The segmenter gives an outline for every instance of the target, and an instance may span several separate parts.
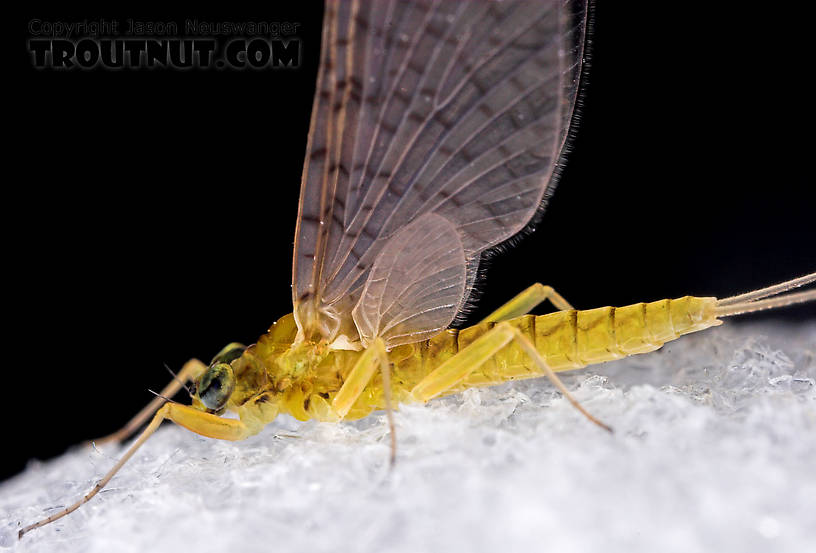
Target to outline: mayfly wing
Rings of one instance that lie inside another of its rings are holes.
[[[353,311],[353,317],[363,343],[367,344],[375,337],[381,337],[388,347],[414,342],[429,338],[445,328],[456,315],[467,284],[467,263],[463,246],[453,224],[446,218],[434,213],[426,213],[398,231],[379,253],[368,276],[359,300]]]
[[[323,49],[303,177],[293,266],[293,295],[296,319],[302,332],[333,340],[340,332],[353,339],[360,337],[351,315],[356,305],[370,305],[371,298],[360,298],[364,290],[377,290],[378,285],[365,285],[379,256],[400,231],[430,212],[446,220],[462,247],[468,269],[456,309],[460,308],[472,284],[480,253],[519,232],[532,219],[548,188],[569,127],[580,77],[586,21],[586,3],[562,0],[513,2],[381,1],[358,0],[350,2],[327,2],[323,34]],[[401,304],[402,331],[421,337],[421,319],[436,328],[441,322],[412,316],[424,306]],[[418,258],[401,260],[398,264],[422,266],[426,253],[412,248]],[[413,271],[410,277],[428,283],[428,275]],[[390,254],[379,266],[397,263]],[[443,227],[440,219],[425,219]],[[398,289],[411,283],[396,283]]]
[[[338,122],[334,118],[331,109],[334,105],[336,59],[338,55],[338,41],[342,45],[341,54],[345,54],[348,43],[347,25],[338,25],[338,11],[342,9],[344,18],[348,18],[350,5],[346,3],[338,4],[327,2],[325,7],[320,66],[318,73],[307,147],[307,155],[303,169],[294,247],[292,284],[294,311],[299,327],[315,322],[318,316],[314,309],[318,302],[316,294],[324,257],[328,235],[344,231],[341,225],[343,206],[338,204],[333,212],[337,185],[330,185],[328,171],[332,135]],[[341,37],[335,36],[339,26],[347,33]],[[307,314],[302,311],[312,308]]]

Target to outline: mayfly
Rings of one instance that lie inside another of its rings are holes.
[[[150,404],[108,440],[121,442],[150,421],[125,454],[85,497],[57,513],[20,530],[19,535],[68,515],[97,494],[167,418],[204,437],[242,441],[284,412],[300,420],[338,421],[360,418],[383,408],[389,418],[392,458],[396,450],[391,408],[401,403],[423,402],[472,387],[545,376],[591,421],[608,430],[573,399],[554,373],[655,350],[681,335],[718,325],[723,317],[816,299],[816,291],[790,292],[816,280],[816,273],[773,286],[724,299],[689,296],[624,306],[577,311],[551,287],[535,284],[474,326],[460,330],[449,328],[470,299],[482,253],[516,235],[533,219],[553,189],[568,138],[582,75],[588,2],[563,0],[454,2],[438,0],[393,1],[356,0],[326,3],[321,59],[302,180],[295,239],[292,287],[293,313],[280,318],[254,345],[229,344],[208,364],[192,359]],[[165,401],[192,381],[191,406]],[[548,299],[559,311],[535,317],[528,312]]]

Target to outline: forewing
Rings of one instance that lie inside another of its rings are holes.
[[[582,3],[559,1],[454,2],[429,0],[410,2],[365,1],[327,4],[323,54],[303,184],[295,253],[293,292],[299,324],[317,328],[325,335],[332,333],[324,319],[333,319],[335,327],[346,324],[378,255],[395,234],[427,213],[438,213],[453,225],[468,264],[475,268],[481,251],[502,242],[523,228],[536,212],[547,189],[567,133],[580,72],[586,10]],[[457,306],[462,305],[471,277]]]

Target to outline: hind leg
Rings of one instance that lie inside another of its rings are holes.
[[[451,389],[464,379],[480,366],[509,344],[514,341],[520,346],[542,372],[542,376],[547,376],[570,403],[592,422],[610,432],[611,428],[587,412],[569,392],[536,349],[528,337],[508,323],[502,322],[443,363],[419,382],[410,392],[417,401],[425,402]]]
[[[526,314],[542,302],[548,300],[559,310],[570,310],[574,308],[559,294],[550,286],[544,285],[540,283],[536,283],[519,294],[485,318],[482,322],[499,322],[508,320]]]

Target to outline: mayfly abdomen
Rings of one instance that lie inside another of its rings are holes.
[[[534,343],[539,352],[553,371],[564,371],[582,368],[588,365],[615,360],[630,355],[655,351],[665,343],[685,334],[721,324],[715,315],[716,299],[687,296],[676,299],[634,304],[623,307],[605,307],[588,310],[566,310],[539,316],[527,315],[509,321]],[[456,391],[469,387],[495,384],[504,381],[545,376],[516,343],[511,343],[463,381]],[[459,332],[457,344],[460,350],[494,327],[496,323],[482,323]]]
[[[566,371],[658,349],[665,343],[685,334],[720,324],[715,315],[716,298],[686,297],[634,304],[622,307],[605,307],[588,310],[565,310],[538,316],[525,315],[507,321],[531,341],[553,371]],[[484,322],[461,330],[447,330],[426,341],[396,347],[389,352],[392,368],[392,394],[398,403],[412,401],[411,391],[423,378],[497,325],[492,322]],[[323,362],[320,379],[309,380],[308,390],[289,389],[281,402],[281,409],[299,419],[333,420],[327,407],[360,354],[352,351],[335,351]],[[545,375],[516,342],[511,342],[442,395],[450,395],[471,387],[488,386],[511,380],[541,377]],[[277,356],[281,343],[286,344],[294,338],[295,328],[291,314],[274,324],[267,335],[259,340],[258,352],[269,357],[268,364]],[[376,374],[344,418],[357,419],[385,406],[381,376]],[[332,374],[332,381],[325,380]]]

